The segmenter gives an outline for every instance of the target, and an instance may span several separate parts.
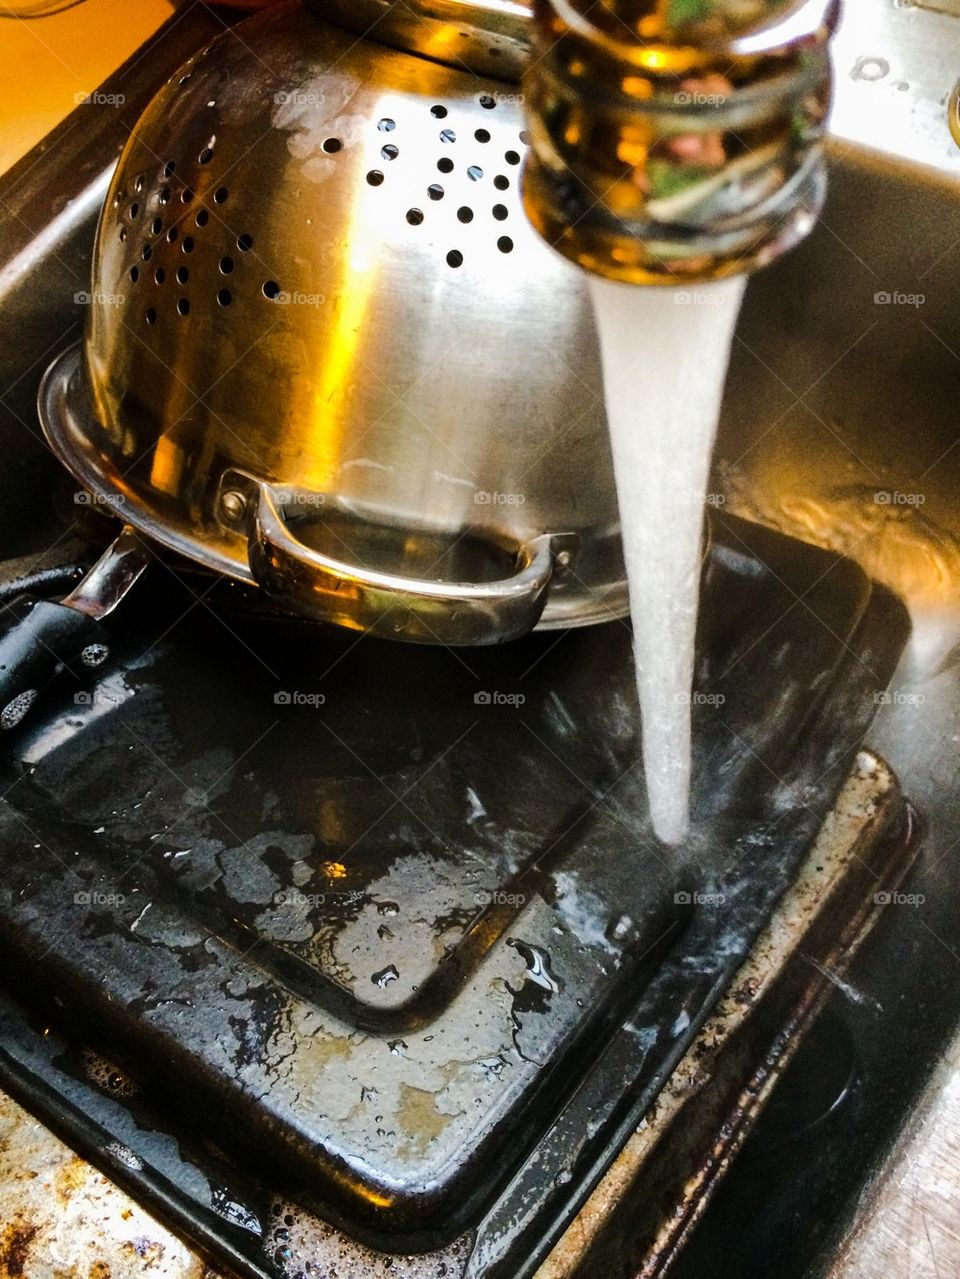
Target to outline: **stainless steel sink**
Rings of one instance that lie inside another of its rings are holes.
[[[830,153],[831,189],[822,223],[802,248],[750,282],[737,337],[717,450],[714,500],[729,510],[849,555],[905,600],[914,618],[914,634],[889,693],[880,703],[868,743],[891,763],[927,826],[925,847],[900,902],[892,902],[829,1011],[855,1042],[860,1080],[858,1124],[844,1135],[821,1224],[796,1244],[781,1274],[799,1274],[842,1233],[861,1188],[889,1147],[960,1022],[960,502],[960,154],[947,128],[948,98],[960,43],[960,26],[945,0],[935,8],[905,0],[859,0],[836,40],[838,99]],[[159,80],[220,26],[201,8],[178,21],[126,78],[126,107],[83,106],[83,129],[68,123],[0,182],[0,457],[17,471],[16,496],[0,507],[0,540],[7,554],[35,557],[63,535],[55,514],[35,502],[56,470],[36,426],[33,396],[46,363],[79,335],[98,205],[127,128]],[[780,1191],[790,1196],[791,1162],[783,1160]],[[727,1274],[752,1274],[734,1251]],[[723,1225],[707,1217],[702,1229],[721,1240]],[[778,1195],[777,1173],[769,1174],[767,1194]]]

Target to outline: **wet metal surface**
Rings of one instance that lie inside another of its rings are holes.
[[[193,609],[192,582],[170,579],[115,637],[116,667],[76,693],[56,689],[7,762],[3,812],[4,950],[19,988],[56,1023],[95,1040],[231,1158],[263,1170],[268,1186],[225,1193],[233,1175],[210,1178],[207,1153],[164,1174],[194,1211],[192,1225],[223,1237],[252,1274],[282,1274],[282,1254],[262,1255],[278,1192],[340,1223],[373,1247],[453,1249],[465,1229],[475,1236],[462,1255],[466,1275],[522,1274],[643,1113],[749,948],[825,814],[907,634],[902,612],[851,566],[737,520],[717,520],[705,583],[699,687],[712,695],[699,709],[697,833],[688,856],[665,862],[649,834],[636,747],[628,630],[618,622],[555,641],[539,636],[496,653],[440,654]],[[110,1155],[111,1172],[158,1194],[135,1143],[112,1134],[136,1161]],[[7,1048],[25,1076],[33,1052],[10,1019]],[[795,594],[803,594],[809,625],[782,621]],[[752,673],[775,673],[776,713]],[[512,692],[506,705],[476,699],[477,687]],[[64,1102],[59,1057],[45,1067]],[[781,784],[759,787],[757,773],[775,769]]]
[[[903,1111],[902,1106],[953,1027],[956,1000],[945,980],[954,971],[949,939],[956,935],[956,881],[950,856],[957,826],[955,740],[958,731],[955,640],[958,523],[953,382],[957,285],[954,257],[956,193],[943,181],[861,158],[842,146],[834,152],[833,192],[823,228],[798,258],[751,284],[728,401],[742,408],[723,425],[718,453],[728,502],[747,514],[856,556],[910,602],[919,620],[951,623],[919,627],[870,741],[886,752],[931,823],[920,877],[928,896],[924,911],[890,910],[846,982],[861,1002],[838,989],[879,1100],[847,1155],[848,1176],[828,1210],[834,1213]],[[31,246],[50,211],[60,219],[39,253],[20,258],[5,282],[3,320],[16,339],[0,346],[4,391],[0,443],[5,452],[2,550],[28,560],[62,536],[65,525],[36,499],[52,482],[51,462],[31,428],[33,383],[41,370],[25,368],[25,352],[54,350],[76,337],[78,313],[72,295],[86,285],[92,216],[104,183],[94,174],[77,203],[63,210],[64,170],[76,170],[60,154],[49,174],[47,201],[30,182],[15,192],[14,215],[3,222],[5,262],[13,229]],[[189,1205],[201,1199],[238,1233],[256,1238],[243,1224],[246,1199],[187,1177],[177,1210],[195,1238],[202,1234]],[[923,325],[908,307],[873,311],[877,290],[926,293]],[[877,493],[923,494],[924,508],[887,503],[890,517],[877,524]],[[900,92],[892,82],[857,79],[857,93]],[[110,1173],[122,1180],[126,1150],[133,1147],[122,1141]],[[56,248],[58,269],[48,270],[42,254]],[[89,1133],[78,1127],[74,1140],[93,1151]],[[145,1176],[141,1175],[136,1191],[155,1202]],[[740,1279],[747,1274],[730,1248],[726,1251]],[[387,980],[374,1001],[397,983]]]
[[[919,831],[887,766],[863,751],[793,883],[725,995],[679,1064],[659,1097],[538,1273],[535,1279],[589,1279],[598,1274],[652,1277],[666,1274],[717,1187],[832,986],[842,984],[842,974],[883,907],[878,902],[901,882],[917,852]]]

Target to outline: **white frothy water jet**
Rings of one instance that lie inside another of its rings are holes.
[[[744,288],[743,276],[686,289],[635,287],[591,276],[590,284],[598,331],[629,592],[648,801],[655,833],[666,844],[680,844],[688,833],[691,762],[691,697],[705,502],[711,457],[734,328]]]

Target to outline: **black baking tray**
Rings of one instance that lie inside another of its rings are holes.
[[[249,616],[227,607],[218,588],[160,564],[115,632],[113,667],[83,689],[56,689],[2,763],[0,819],[0,945],[12,993],[66,1037],[54,1057],[11,1002],[0,1018],[1,1069],[9,1086],[190,1235],[258,1275],[291,1273],[266,1244],[277,1197],[304,1206],[358,1245],[402,1254],[438,1250],[451,1274],[526,1275],[654,1097],[764,923],[826,813],[907,637],[904,611],[848,561],[731,517],[717,518],[704,577],[697,668],[694,828],[685,849],[668,851],[652,837],[643,791],[628,625],[537,635],[497,650],[417,649]],[[211,1175],[157,1169],[156,1143],[137,1152],[131,1125],[77,1102],[76,1044],[84,1042],[120,1062],[152,1109],[135,1131],[170,1129]],[[116,1148],[135,1151],[134,1168],[106,1155],[112,1118]]]

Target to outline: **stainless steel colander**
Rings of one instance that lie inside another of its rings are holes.
[[[229,575],[260,585],[290,608],[338,624],[426,642],[491,643],[542,625],[577,625],[625,612],[626,597],[595,334],[581,275],[539,240],[524,219],[517,188],[526,140],[516,86],[360,39],[316,16],[285,7],[244,22],[212,43],[170,80],[141,119],[118,166],[99,227],[88,327],[83,345],[59,360],[46,379],[40,409],[50,444],[76,477],[151,539]]]

